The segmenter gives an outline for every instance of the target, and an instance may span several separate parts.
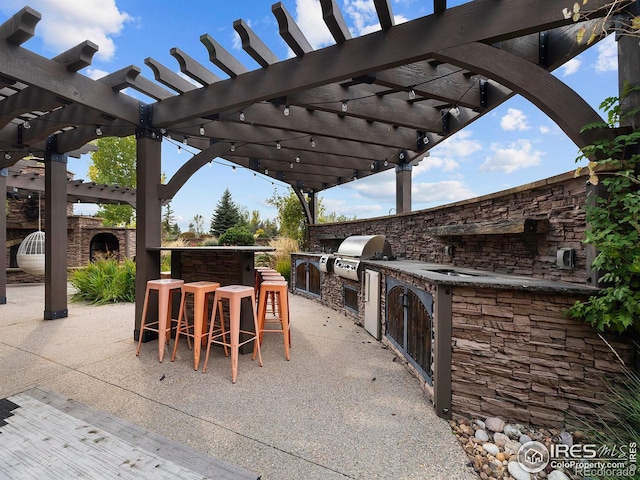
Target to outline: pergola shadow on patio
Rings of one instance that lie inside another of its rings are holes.
[[[171,50],[182,72],[201,86],[197,87],[149,56],[143,61],[152,70],[155,82],[141,75],[141,69],[133,65],[94,81],[78,72],[89,65],[99,46],[87,41],[49,60],[22,46],[33,36],[41,14],[26,6],[0,27],[0,168],[8,167],[35,150],[45,158],[47,257],[45,319],[68,316],[66,293],[66,156],[99,136],[137,136],[137,298],[143,299],[146,281],[160,276],[160,210],[198,169],[217,156],[290,185],[299,196],[310,224],[316,222],[316,195],[323,190],[392,168],[397,171],[397,213],[411,211],[411,166],[437,144],[516,94],[524,96],[550,117],[580,147],[588,141],[579,130],[585,125],[601,118],[581,97],[550,73],[588,47],[574,38],[581,27],[591,33],[597,21],[609,12],[607,0],[589,1],[590,14],[576,23],[563,15],[561,7],[542,0],[476,0],[448,9],[444,0],[433,0],[433,14],[395,26],[389,0],[374,0],[381,30],[353,39],[335,0],[321,0],[322,14],[336,44],[314,51],[281,1],[271,6],[282,36],[296,57],[280,61],[241,19],[233,23],[246,51],[260,68],[246,68],[206,32],[199,38],[224,79],[177,47]],[[183,140],[201,152],[186,162],[166,185],[161,184],[162,168],[160,142],[167,135]],[[620,79],[638,79],[637,55],[621,55]],[[619,38],[619,50],[637,53],[637,39]],[[147,95],[151,101],[145,104],[122,92],[128,87]],[[0,245],[5,242],[6,214],[3,201],[0,207]],[[0,268],[0,303],[6,302],[6,273]],[[136,335],[140,324],[142,301],[136,305]],[[622,1],[620,7],[637,8],[637,1]],[[0,190],[6,190],[6,169],[0,177]]]

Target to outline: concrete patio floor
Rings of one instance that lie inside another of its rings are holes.
[[[343,479],[478,479],[446,421],[438,418],[419,384],[390,351],[347,318],[306,298],[290,296],[293,346],[289,363],[284,358],[281,335],[266,335],[262,346],[263,368],[247,354],[240,357],[237,385],[231,383],[230,362],[219,348],[212,351],[207,373],[193,370],[192,357],[185,342],[179,345],[177,360],[172,363],[167,352],[163,363],[158,362],[156,341],[143,344],[140,357],[135,356],[133,304],[98,306],[70,303],[68,318],[44,322],[44,285],[9,285],[6,305],[0,305],[0,399],[38,387],[136,425],[159,436],[236,467],[253,472],[265,480],[288,479],[322,480]]]

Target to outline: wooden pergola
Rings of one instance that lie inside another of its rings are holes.
[[[579,148],[586,143],[581,126],[601,119],[597,112],[551,72],[588,48],[576,42],[576,34],[583,26],[589,33],[606,11],[607,0],[590,0],[591,19],[577,22],[562,15],[561,6],[542,0],[476,0],[448,9],[445,0],[433,0],[433,14],[395,26],[389,0],[374,0],[381,30],[353,39],[335,0],[321,0],[322,14],[336,44],[315,51],[281,1],[271,6],[282,37],[296,56],[281,61],[242,19],[233,23],[245,50],[260,66],[250,70],[207,33],[199,37],[212,63],[227,76],[222,78],[178,48],[170,49],[182,72],[201,86],[196,86],[149,56],[144,61],[155,77],[149,80],[133,65],[94,81],[78,72],[89,65],[99,46],[87,41],[49,60],[21,46],[33,36],[41,14],[26,6],[0,27],[0,170],[0,191],[6,189],[7,168],[36,150],[45,160],[47,255],[45,318],[66,317],[66,155],[100,136],[137,136],[137,295],[143,299],[147,279],[159,277],[159,254],[161,209],[202,166],[218,157],[290,185],[299,197],[310,223],[316,222],[316,196],[318,192],[390,169],[397,171],[397,214],[411,210],[411,166],[440,142],[518,93],[548,115]],[[161,184],[161,140],[169,135],[201,151],[183,164],[167,184]],[[633,55],[624,63],[624,77],[638,82],[638,41],[626,46]],[[122,92],[129,87],[153,99],[146,104]],[[4,202],[0,209],[0,245],[6,240]],[[6,298],[6,273],[0,269],[0,299]],[[136,307],[136,332],[140,321],[141,304]],[[637,8],[637,1],[628,1],[629,8]]]

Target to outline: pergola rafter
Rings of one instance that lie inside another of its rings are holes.
[[[397,167],[403,181],[410,181],[407,170],[433,147],[517,94],[525,96],[552,118],[579,147],[586,143],[579,128],[599,117],[587,103],[550,73],[588,47],[574,43],[577,28],[592,28],[594,20],[574,22],[546,0],[474,0],[449,9],[446,0],[433,0],[433,14],[396,25],[389,0],[373,0],[381,30],[353,38],[335,0],[320,0],[321,14],[336,44],[315,51],[281,1],[271,6],[281,36],[296,56],[282,61],[240,18],[233,25],[242,40],[242,47],[259,67],[247,68],[209,34],[199,36],[212,64],[228,76],[223,78],[176,46],[170,52],[178,67],[166,66],[148,56],[145,60],[153,79],[146,78],[134,64],[95,81],[78,72],[90,64],[97,47],[88,40],[49,60],[22,46],[34,35],[40,14],[27,6],[0,26],[0,170],[35,151],[43,152],[54,191],[47,191],[47,203],[63,205],[65,196],[61,185],[66,154],[101,136],[136,136],[138,143],[138,188],[136,196],[138,231],[138,291],[143,297],[145,281],[157,274],[156,257],[149,248],[159,246],[161,209],[200,168],[218,157],[293,187],[311,223],[314,219],[314,200],[317,192]],[[170,136],[200,151],[186,161],[165,186],[160,184],[160,139]],[[606,15],[608,0],[590,0],[593,20]],[[148,103],[134,99],[124,89],[133,89],[149,97]],[[0,187],[6,188],[6,176],[0,175]],[[411,206],[400,205],[398,214]],[[195,82],[184,79],[177,70]]]

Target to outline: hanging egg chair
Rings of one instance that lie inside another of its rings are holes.
[[[22,242],[19,247],[16,260],[20,269],[27,273],[35,275],[44,275],[45,271],[45,233],[41,231],[37,231],[28,235]]]
[[[18,250],[16,259],[20,269],[27,273],[34,275],[45,275],[45,234],[41,229],[40,198],[40,194],[38,194],[38,231],[29,234],[21,243]]]

